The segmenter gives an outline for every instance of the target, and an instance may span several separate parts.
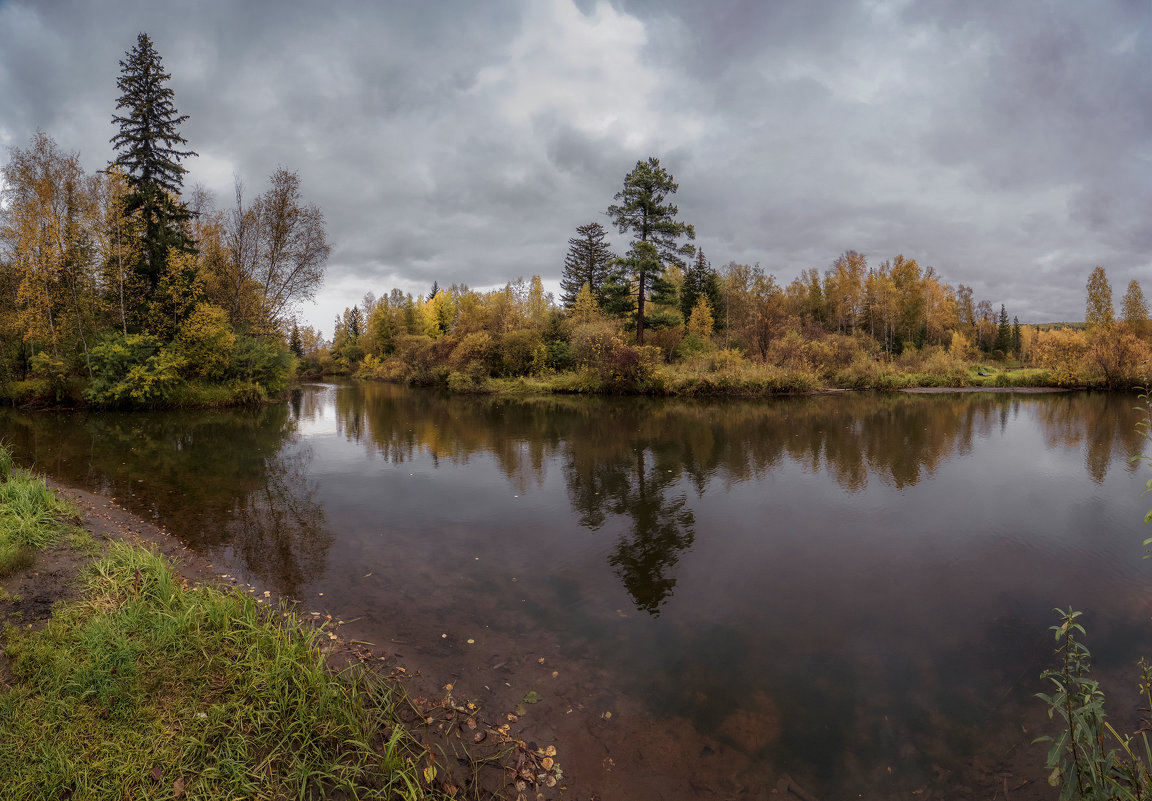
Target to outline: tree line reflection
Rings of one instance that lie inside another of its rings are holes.
[[[16,454],[33,459],[35,468],[66,483],[113,497],[121,505],[145,519],[160,521],[176,536],[195,550],[231,551],[254,577],[291,595],[308,576],[322,573],[332,539],[308,469],[313,454],[306,444],[295,441],[296,422],[291,407],[282,404],[248,410],[36,415],[0,409],[0,436],[10,441]]]
[[[926,397],[868,394],[723,402],[559,397],[530,400],[449,397],[382,384],[345,386],[336,391],[308,388],[294,394],[290,403],[253,410],[38,415],[0,409],[0,435],[49,475],[114,497],[137,514],[163,521],[191,547],[232,551],[252,574],[291,595],[310,577],[322,573],[333,539],[309,469],[314,456],[306,438],[298,437],[298,422],[320,418],[333,407],[339,434],[393,464],[403,464],[419,456],[455,464],[491,458],[517,493],[542,485],[549,469],[561,471],[572,511],[581,527],[621,531],[608,561],[639,609],[656,616],[676,588],[676,565],[698,536],[693,498],[759,479],[786,464],[829,475],[845,492],[858,493],[875,480],[902,490],[932,475],[951,455],[968,453],[976,440],[1001,430],[1020,413],[1034,414],[1049,448],[1083,449],[1088,477],[1101,483],[1113,463],[1141,453],[1144,441],[1136,426],[1135,398],[1094,394],[1047,396],[970,394]]]
[[[628,527],[608,559],[638,609],[656,615],[676,587],[675,567],[696,539],[696,522],[690,498],[756,480],[789,461],[812,473],[826,471],[845,492],[859,493],[875,480],[903,490],[930,476],[952,455],[970,452],[975,440],[1005,429],[1010,419],[1034,408],[1049,447],[1085,448],[1086,471],[1094,481],[1102,481],[1112,461],[1140,453],[1143,443],[1129,397],[1071,394],[1056,397],[983,393],[937,396],[859,394],[750,401],[694,402],[672,400],[551,397],[531,400],[450,397],[378,384],[344,388],[332,397],[340,433],[395,464],[410,460],[418,453],[460,465],[482,453],[494,460],[513,487],[520,491],[542,483],[551,464],[561,467],[571,507],[581,525],[595,532],[616,518]]]

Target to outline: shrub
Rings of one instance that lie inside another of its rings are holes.
[[[684,358],[681,351],[685,338],[685,330],[682,325],[648,332],[647,340],[649,344],[660,348],[665,361],[670,362],[677,358]]]
[[[448,373],[446,383],[449,390],[455,393],[475,393],[489,391],[489,377],[487,368],[479,362],[471,362],[459,370],[454,370]]]
[[[181,380],[181,371],[185,365],[183,357],[175,350],[162,348],[155,337],[145,334],[131,334],[126,336],[114,332],[106,335],[90,352],[93,377],[83,396],[90,402],[100,406],[139,406],[162,405],[167,401],[173,389]]]
[[[492,372],[492,367],[497,355],[496,345],[491,335],[486,330],[466,335],[453,349],[449,360],[451,368],[455,371],[474,372],[473,367],[479,368],[486,375]]]
[[[1088,346],[1087,336],[1085,332],[1067,328],[1061,328],[1044,331],[1038,331],[1032,353],[1033,361],[1037,366],[1048,369],[1051,382],[1057,386],[1074,386],[1084,383],[1084,361]]]
[[[546,367],[550,370],[559,372],[571,369],[575,362],[569,342],[561,339],[547,341]]]
[[[689,360],[698,355],[715,350],[715,346],[709,338],[703,337],[696,333],[689,333],[681,339],[675,350],[675,356],[681,360]]]
[[[1152,355],[1147,344],[1124,326],[1114,326],[1106,328],[1099,327],[1088,335],[1088,344],[1085,354],[1086,367],[1099,375],[1103,383],[1110,389],[1127,389],[1146,384]]]
[[[236,337],[228,372],[228,377],[239,383],[250,382],[259,385],[268,396],[278,395],[286,389],[290,378],[293,364],[293,355],[280,342],[270,339],[260,339],[242,335]]]
[[[227,374],[236,340],[225,311],[217,306],[201,302],[181,325],[175,340],[187,360],[186,376],[201,377],[216,381],[224,379]]]
[[[571,335],[571,351],[576,365],[580,367],[596,368],[617,349],[624,346],[616,325],[608,321],[597,321],[574,326]]]
[[[522,376],[537,372],[546,365],[547,351],[540,333],[531,329],[521,329],[508,332],[501,337],[498,347],[500,374],[506,376]]]
[[[599,369],[600,377],[606,390],[613,392],[628,393],[646,390],[645,384],[653,377],[655,367],[661,360],[661,353],[659,348],[652,346],[632,346],[620,344],[604,359]]]

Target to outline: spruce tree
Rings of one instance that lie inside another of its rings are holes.
[[[1012,333],[1005,307],[1002,303],[998,321],[997,331],[994,348],[1000,351],[1004,354],[1008,354],[1011,350],[1012,342]]]
[[[569,250],[565,258],[560,285],[562,291],[561,300],[566,309],[573,306],[584,284],[588,284],[593,296],[598,304],[604,304],[604,285],[609,277],[610,265],[615,257],[605,239],[606,231],[598,222],[591,223],[577,227],[578,236],[569,239]]]
[[[685,321],[689,320],[700,297],[706,297],[712,310],[720,308],[723,302],[723,294],[720,278],[700,249],[696,258],[684,271],[684,279],[679,301],[681,313]]]
[[[298,327],[298,325],[294,323],[291,332],[289,342],[289,348],[293,354],[300,358],[304,357],[303,347]]]
[[[120,62],[121,72],[116,84],[121,93],[115,109],[125,109],[125,116],[114,114],[111,121],[120,128],[110,141],[118,153],[113,163],[125,171],[130,190],[126,198],[126,211],[139,215],[142,225],[143,278],[149,295],[154,292],[165,270],[169,248],[192,253],[195,249],[185,226],[191,215],[179,198],[185,169],[180,162],[196,153],[179,148],[188,143],[178,132],[179,125],[187,120],[187,115],[180,115],[173,104],[173,93],[166,83],[172,77],[164,71],[161,59],[147,34],[140,33],[136,44]]]
[[[691,244],[678,242],[682,236],[690,240],[695,238],[694,227],[678,220],[679,208],[668,201],[668,197],[678,191],[678,185],[654,156],[645,161],[638,161],[634,169],[625,176],[623,188],[613,198],[621,203],[611,205],[606,212],[620,233],[632,232],[635,240],[625,260],[635,278],[637,343],[643,344],[645,316],[645,299],[667,264],[674,264],[682,268],[686,265],[682,257],[695,255],[695,248]]]

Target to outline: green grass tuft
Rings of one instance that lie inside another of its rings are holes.
[[[162,558],[141,548],[115,542],[87,574],[85,599],[57,609],[49,626],[38,632],[10,629],[5,633],[16,686],[0,697],[0,787],[19,798],[174,798],[178,786],[186,798],[322,798],[341,793],[357,798],[423,797],[398,727],[392,727],[394,698],[385,688],[359,675],[332,676],[314,647],[313,634],[292,615],[259,608],[250,597],[205,587],[185,588]]]

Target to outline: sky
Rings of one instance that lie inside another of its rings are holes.
[[[185,188],[200,183],[227,207],[236,175],[254,196],[279,166],[299,172],[303,197],[323,210],[332,251],[323,288],[301,309],[302,319],[331,335],[333,317],[369,291],[426,293],[433,282],[487,289],[538,273],[554,292],[575,227],[599,220],[621,254],[629,241],[611,227],[605,211],[636,161],[656,156],[680,185],[674,201],[712,264],[757,263],[784,285],[810,266],[824,270],[846,249],[862,251],[874,266],[901,253],[1026,322],[1084,319],[1085,284],[1094,265],[1105,266],[1118,306],[1129,281],[1137,278],[1152,299],[1152,18],[1149,0],[907,1],[793,0],[676,0],[324,3],[275,0],[181,3],[147,0],[0,2],[0,148],[25,147],[39,127],[94,171],[110,162],[119,62],[145,31],[163,60],[191,149]]]

